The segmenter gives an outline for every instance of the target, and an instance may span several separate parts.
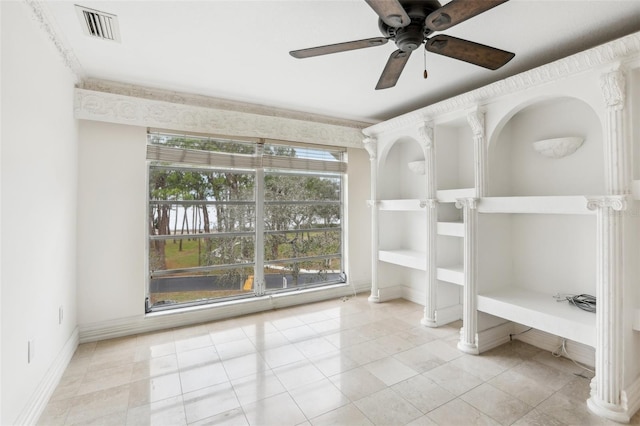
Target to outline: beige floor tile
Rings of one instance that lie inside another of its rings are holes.
[[[497,421],[504,425],[509,425],[523,416],[530,411],[532,407],[512,396],[488,384],[483,384],[462,395],[460,398]]]
[[[232,379],[240,378],[269,370],[269,366],[258,352],[254,352],[246,355],[222,361],[223,365],[228,377]]]
[[[323,337],[316,337],[305,340],[293,344],[304,356],[308,358],[317,356],[333,352],[334,352],[338,349],[326,339]]]
[[[421,345],[400,353],[396,353],[393,357],[418,372],[421,373],[431,370],[445,363],[446,362],[434,354],[429,352]]]
[[[126,418],[126,426],[144,426],[148,425],[177,426],[186,425],[186,419],[182,396],[180,395],[175,397],[170,398],[135,407],[128,410]]]
[[[446,362],[451,361],[464,355],[459,351],[443,340],[439,340],[435,340],[424,344],[418,347],[423,349],[427,352],[441,359]]]
[[[206,347],[177,353],[178,365],[180,369],[184,369],[192,367],[215,363],[219,361],[219,356],[214,346],[208,346]]]
[[[454,395],[424,376],[419,375],[393,385],[391,388],[420,411],[425,414],[446,403],[455,398]]]
[[[231,382],[238,399],[243,406],[251,404],[255,402],[287,391],[277,377],[272,371],[269,370],[233,380]]]
[[[349,358],[354,361],[359,365],[362,365],[385,358],[389,355],[378,345],[368,341],[366,342],[344,348],[341,348],[341,352],[345,354]]]
[[[289,342],[294,343],[300,342],[318,336],[318,333],[312,328],[308,325],[305,324],[300,326],[296,327],[289,328],[281,331],[284,336],[286,337]]]
[[[391,386],[419,374],[419,373],[401,362],[393,358],[387,357],[364,365],[364,368],[381,380],[388,386]]]
[[[353,404],[349,404],[319,416],[312,419],[310,421],[313,426],[373,426],[373,423]]]
[[[240,405],[232,386],[230,383],[223,383],[217,385],[205,388],[192,392],[183,394],[183,400],[187,423],[192,423],[239,407]]]
[[[559,390],[576,377],[569,373],[549,367],[544,364],[532,360],[528,360],[512,368],[513,371],[537,381],[539,383],[555,390]]]
[[[154,358],[162,357],[175,354],[176,350],[175,344],[172,340],[171,342],[161,343],[154,343],[147,345],[139,345],[136,349],[134,360],[135,362],[148,360]]]
[[[361,333],[355,329],[345,329],[345,330],[333,333],[325,336],[328,341],[335,346],[342,349],[360,344],[370,340]]]
[[[524,416],[515,422],[512,426],[566,426],[566,424],[555,418],[537,409],[533,409],[528,413]]]
[[[213,345],[213,342],[209,334],[204,331],[203,330],[203,334],[199,335],[189,336],[182,337],[175,340],[175,344],[176,352],[183,352],[206,347]]]
[[[129,384],[131,381],[133,370],[133,364],[123,364],[125,365],[112,367],[107,369],[103,369],[92,371],[88,371],[84,377],[82,382],[77,392],[77,395],[82,395],[123,385]]]
[[[326,413],[348,404],[350,401],[329,379],[323,379],[307,385],[293,389],[289,393],[303,413],[309,419]]]
[[[275,368],[303,360],[307,358],[292,344],[286,344],[288,345],[281,346],[263,351],[261,354],[264,359],[271,368]]]
[[[354,403],[365,415],[371,421],[377,425],[403,425],[422,416],[422,412],[412,405],[391,389],[387,388],[354,402]]]
[[[339,320],[333,319],[328,319],[326,320],[309,324],[310,327],[320,335],[332,334],[338,332],[340,329],[340,324]]]
[[[451,364],[467,372],[475,375],[485,382],[502,373],[508,369],[504,364],[495,362],[492,358],[488,358],[482,355],[474,355],[464,354],[464,355],[452,361]]]
[[[216,363],[191,367],[180,370],[179,374],[183,392],[185,393],[212,386],[221,383],[228,382],[229,379],[221,362]]]
[[[134,381],[146,378],[175,373],[178,371],[178,362],[175,354],[171,354],[162,357],[152,358],[143,361],[139,361],[133,364],[133,370],[131,380]]]
[[[540,411],[564,423],[571,425],[579,425],[583,426],[594,425],[612,425],[617,424],[597,416],[589,411],[587,407],[586,401],[582,402],[578,402],[574,399],[560,393],[556,393],[544,401],[536,408]]]
[[[312,363],[306,359],[295,363],[289,364],[273,369],[273,371],[285,388],[290,391],[295,388],[319,381],[325,378],[324,374]]]
[[[525,403],[531,406],[536,406],[554,393],[553,389],[525,376],[511,370],[508,370],[490,380],[488,383],[510,395],[514,396]]]
[[[256,402],[243,407],[245,415],[250,425],[271,426],[291,426],[298,425],[306,421],[306,418],[295,402],[288,393],[282,393]]]
[[[245,355],[256,352],[256,349],[252,342],[247,338],[243,338],[229,342],[217,344],[216,343],[215,347],[221,360],[226,360]]]
[[[37,425],[48,426],[59,426],[64,425],[68,414],[73,406],[73,398],[68,399],[63,399],[49,402],[38,420]]]
[[[129,407],[135,407],[148,404],[169,398],[182,395],[182,388],[178,372],[166,375],[149,378],[136,381],[130,384]]]
[[[359,366],[360,364],[354,361],[341,351],[337,350],[335,351],[320,355],[311,357],[308,359],[327,377],[351,370]]]
[[[342,373],[340,373],[330,377],[330,379],[337,388],[352,401],[355,401],[384,389],[387,387],[385,383],[365,368],[361,366]]]
[[[286,345],[290,344],[289,340],[279,331],[275,331],[270,333],[262,334],[258,334],[254,336],[249,336],[249,338],[254,345],[258,351],[264,351]]]
[[[483,383],[479,378],[449,363],[438,366],[422,374],[423,375],[453,394],[457,396],[461,395]]]
[[[82,395],[72,398],[72,406],[67,416],[66,424],[86,424],[94,420],[111,414],[125,412],[127,411],[130,391],[130,385],[119,386]]]
[[[248,426],[249,424],[242,409],[236,408],[223,413],[218,414],[192,423],[188,426]]]
[[[210,337],[212,341],[215,345],[226,343],[247,338],[248,337],[240,327],[234,327],[234,328],[212,331],[210,333]]]
[[[498,426],[500,423],[458,398],[441,406],[427,414],[427,417],[434,421],[437,425],[448,426]]]

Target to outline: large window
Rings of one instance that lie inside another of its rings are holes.
[[[343,152],[338,149],[247,140],[238,140],[190,135],[177,135],[164,132],[149,132],[147,156],[149,165],[149,283],[147,307],[150,311],[221,300],[344,282],[342,258],[342,183],[346,165]]]

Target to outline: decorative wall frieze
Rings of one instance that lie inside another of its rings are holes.
[[[43,2],[36,0],[23,0],[30,10],[32,19],[36,22],[52,44],[53,44],[65,66],[75,75],[76,83],[82,80],[84,73],[80,64],[72,51],[66,47],[57,33],[52,22],[49,18]]]
[[[436,208],[438,204],[438,200],[436,199],[427,199],[423,200],[420,200],[420,207],[423,208]]]
[[[143,99],[167,102],[173,104],[187,105],[206,108],[233,111],[313,122],[343,127],[355,128],[359,130],[374,123],[372,122],[356,121],[316,114],[237,101],[190,93],[178,92],[164,89],[152,88],[125,83],[96,79],[86,79],[77,87],[87,90],[114,94]]]
[[[299,120],[300,119],[265,115],[250,112],[234,111],[136,97],[84,89],[75,88],[75,118],[82,119],[190,132],[206,133],[233,136],[252,137],[356,148],[362,148],[362,134],[359,128]]]
[[[368,207],[372,207],[370,208],[376,207],[380,204],[379,200],[367,200],[366,202]]]
[[[432,117],[455,111],[464,110],[494,98],[512,93],[580,73],[599,66],[622,60],[631,56],[640,54],[640,31],[621,38],[550,63],[448,99],[402,115],[390,120],[370,126],[363,131],[367,136],[373,136],[392,130],[409,126],[413,123],[425,121],[427,117]]]

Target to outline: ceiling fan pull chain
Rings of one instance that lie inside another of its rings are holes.
[[[428,77],[428,73],[426,67],[426,46],[425,44],[425,49],[423,50],[424,64],[424,71],[423,75],[424,79],[427,79]]]

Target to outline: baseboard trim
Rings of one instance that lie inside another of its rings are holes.
[[[230,318],[269,310],[278,309],[340,297],[348,296],[358,293],[370,291],[371,282],[361,281],[359,282],[351,282],[347,285],[337,285],[328,287],[307,289],[298,291],[225,302],[217,304],[165,311],[138,316],[80,325],[79,330],[79,342],[83,343],[108,339],[190,325]]]
[[[445,325],[455,321],[461,320],[463,314],[462,310],[463,308],[461,304],[451,306],[442,308],[436,309],[435,316],[437,326]]]
[[[42,414],[61,379],[75,352],[79,343],[79,331],[76,327],[47,371],[26,405],[16,419],[14,424],[21,425],[25,425],[36,424],[39,418]]]
[[[533,329],[512,338],[531,344],[533,346],[552,352],[558,349],[562,344],[563,338],[556,335],[551,334],[535,329]],[[565,346],[572,359],[576,361],[591,367],[595,366],[595,350],[593,347],[569,340],[568,339]],[[514,328],[515,332],[523,331]]]
[[[513,333],[514,325],[512,322],[506,322],[490,328],[477,332],[478,340],[478,349],[480,353],[487,351],[506,343],[510,340],[510,334]]]
[[[404,298],[404,287],[401,285],[394,285],[396,286],[391,286],[378,289],[378,302],[385,302],[396,299]]]

